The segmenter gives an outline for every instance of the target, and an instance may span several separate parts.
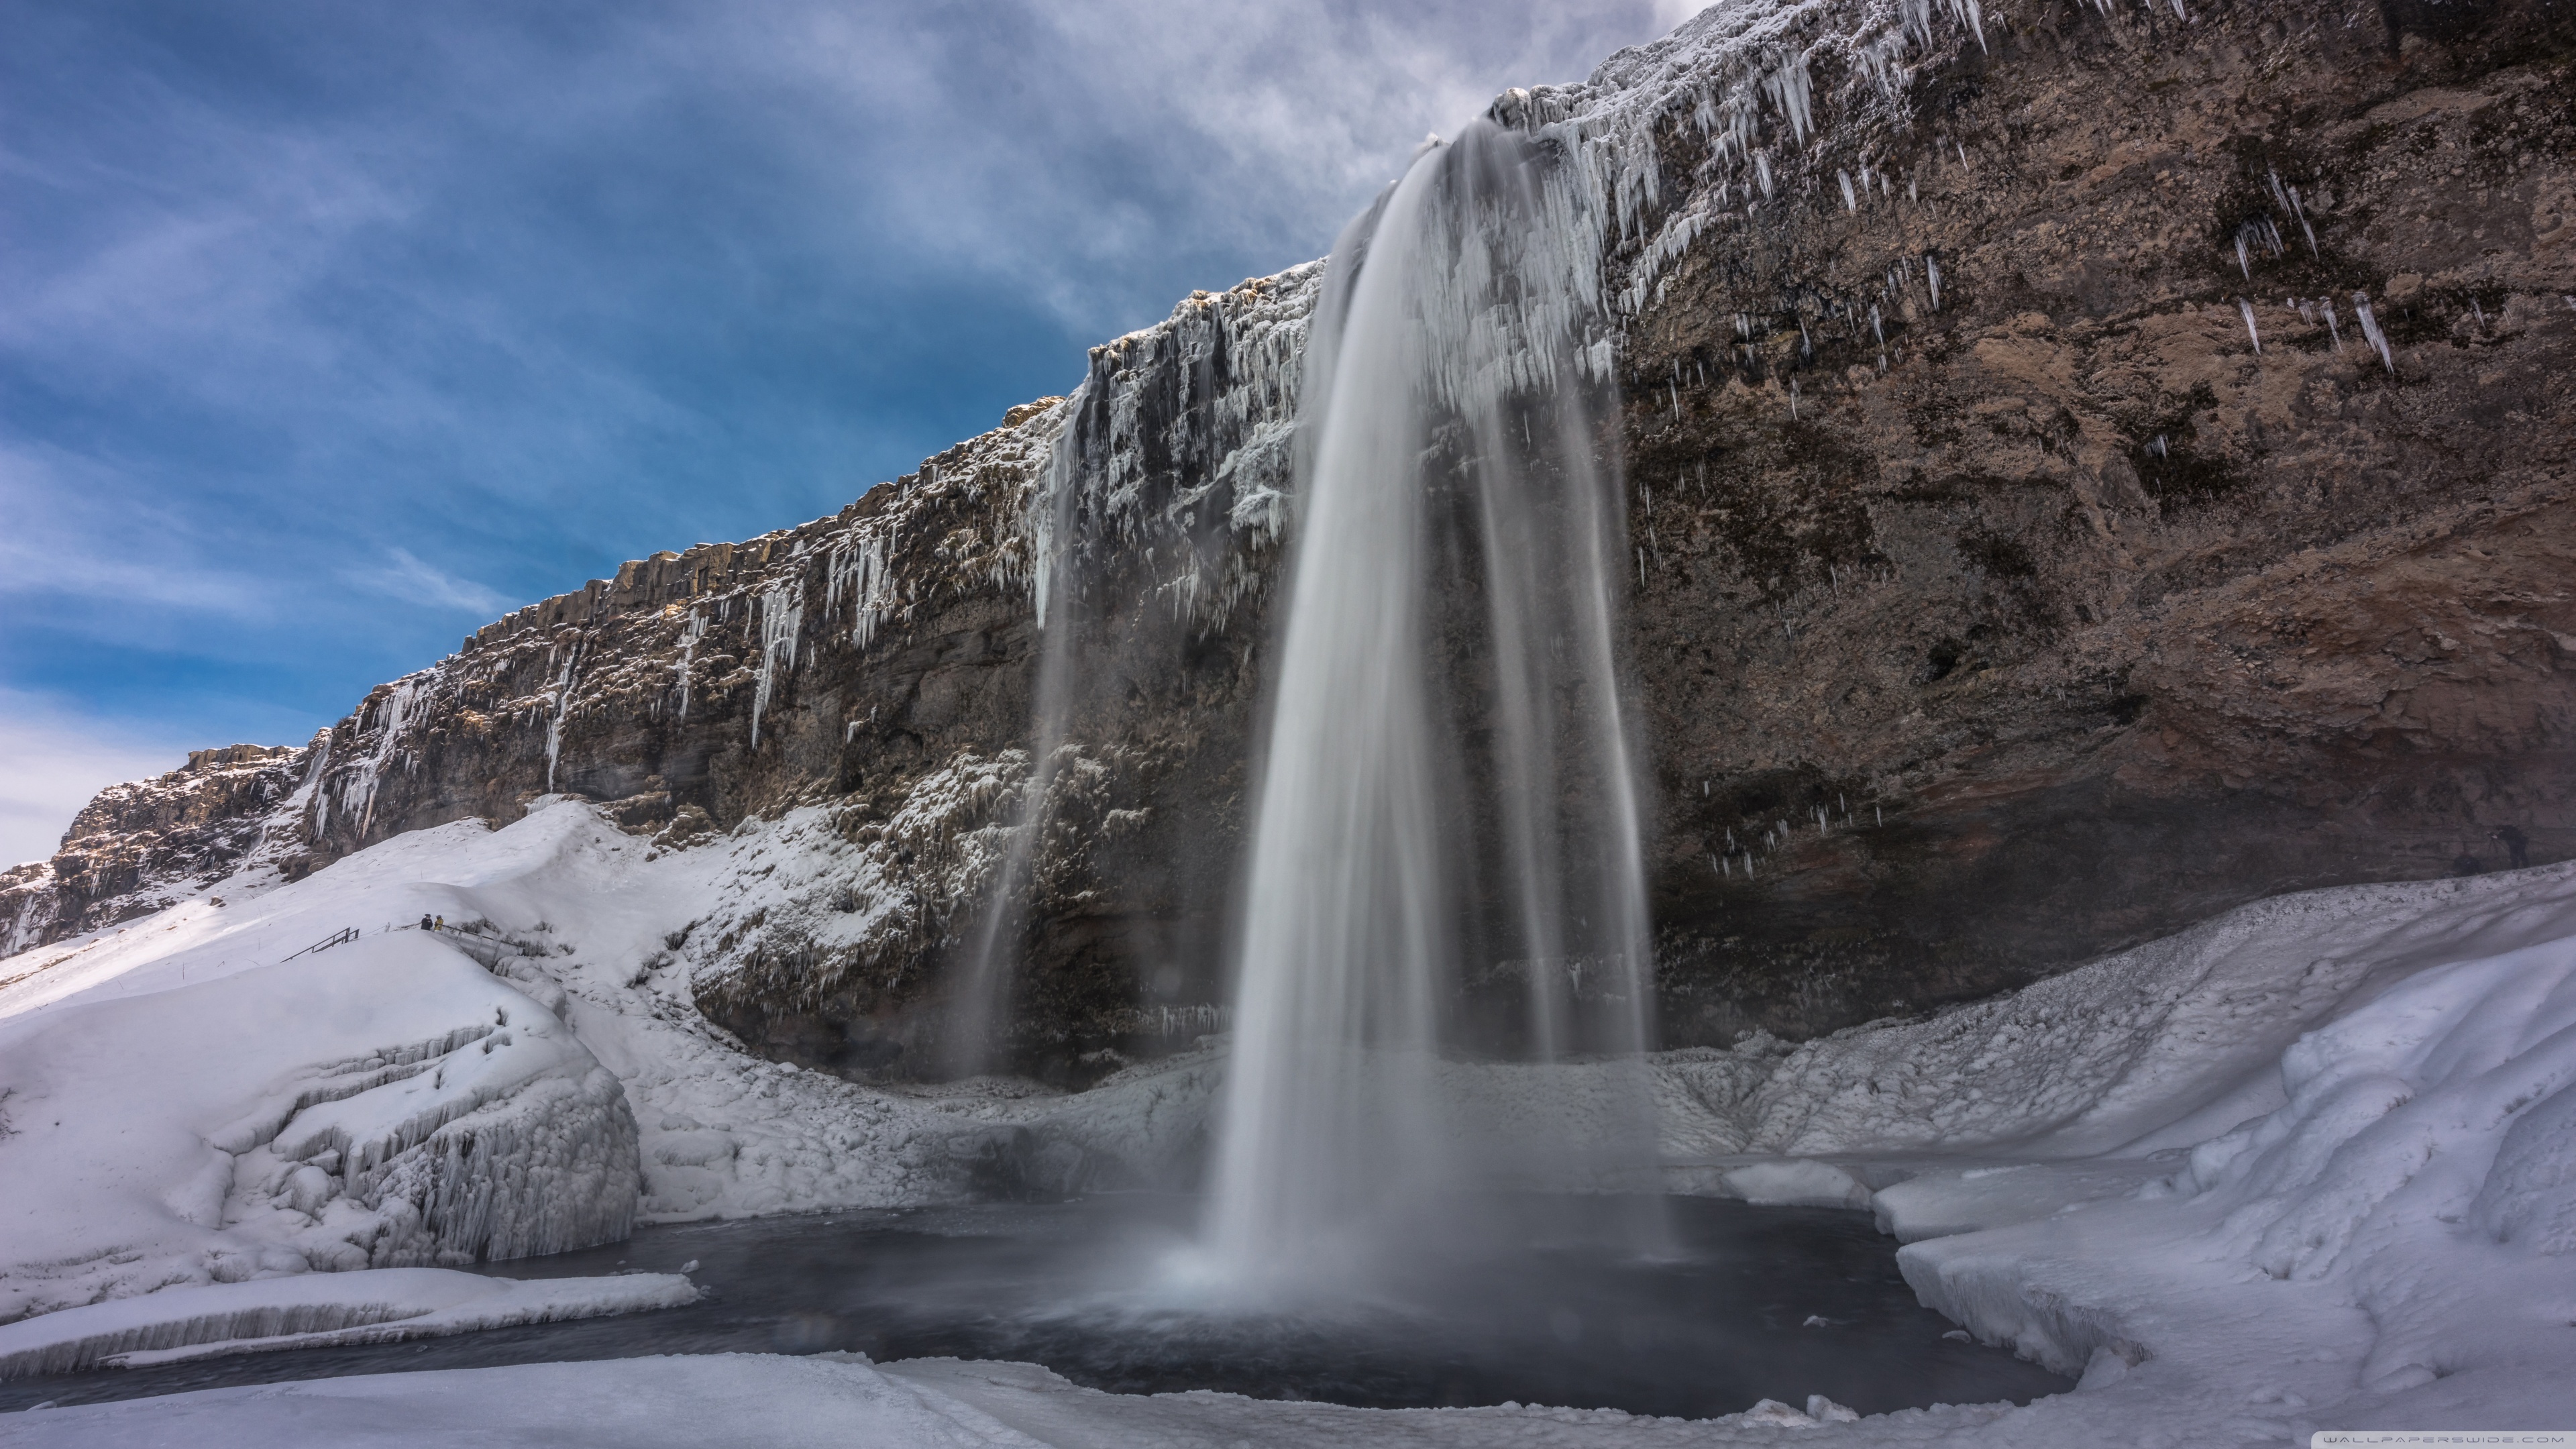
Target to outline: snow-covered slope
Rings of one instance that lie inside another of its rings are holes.
[[[150,973],[160,990],[124,980],[20,1013],[0,1025],[0,1208],[9,1224],[0,1282],[0,1314],[14,1316],[177,1284],[235,1281],[268,1273],[465,1261],[563,1250],[623,1237],[635,1215],[635,1130],[617,1081],[542,1006],[420,934],[378,936],[281,963],[246,970],[187,952]]]
[[[2395,982],[2458,961],[2494,956],[2576,936],[2576,868],[2559,866],[2484,877],[2339,888],[2272,898],[2035,985],[1922,1020],[1855,1028],[1792,1049],[1758,1036],[1727,1050],[1667,1053],[1667,1152],[1673,1156],[1976,1153],[2039,1159],[2134,1155],[2195,1144],[2287,1101],[2282,1057],[2305,1033],[2370,1001]]]
[[[2562,1428],[2576,1419],[2576,1233],[2570,1233],[2576,1154],[2576,943],[2562,911],[2557,939],[2425,968],[2301,1039],[2279,1059],[2286,1103],[2163,1163],[2171,1171],[2101,1200],[2054,1201],[2068,1167],[2035,1166],[1994,1175],[2023,1184],[1981,1205],[2001,1227],[1910,1244],[1899,1260],[1928,1303],[2030,1356],[2085,1375],[2087,1386],[2167,1418],[2195,1402],[2227,1443],[2301,1437],[2312,1427]],[[1881,1215],[1939,1211],[1965,1174],[1941,1174],[1881,1192]]]
[[[2462,880],[2341,889],[2271,900],[1991,1002],[1788,1047],[1764,1038],[1656,1058],[1669,1182],[1685,1190],[1874,1207],[1924,1297],[1984,1337],[2086,1377],[2084,1390],[2034,1405],[1817,1426],[1852,1443],[2065,1444],[2113,1425],[2156,1426],[2174,1442],[2261,1443],[2310,1425],[2576,1420],[2567,1374],[2576,1282],[2576,866]],[[622,833],[593,805],[558,798],[498,832],[467,821],[390,840],[292,885],[237,881],[126,928],[21,956],[0,994],[0,1211],[12,1225],[0,1277],[12,1315],[180,1285],[514,1250],[608,1229],[616,1214],[665,1219],[952,1198],[992,1171],[1073,1185],[1186,1174],[1224,1058],[1211,1047],[1067,1096],[991,1083],[901,1095],[751,1058],[694,1012],[675,933],[808,909],[846,847],[822,811],[795,811],[675,853]],[[1687,1429],[1589,1417],[1392,1418],[1198,1398],[1151,1402],[1160,1430],[1470,1443],[1505,1428],[1534,1442],[1755,1442],[1802,1417],[1787,1409]],[[993,1420],[1103,1436],[1132,1426],[1126,1405],[1023,1370],[955,1370],[937,1388]],[[1538,1114],[1584,1111],[1586,1063],[1555,1070],[1453,1063],[1445,1076],[1469,1131],[1527,1131]],[[292,954],[347,928],[355,940]]]
[[[501,832],[466,821],[397,837],[290,885],[249,873],[137,923],[14,957],[0,999],[0,1321],[170,1287],[306,1272],[510,1258],[618,1239],[633,1222],[953,1198],[1015,1141],[1010,1127],[981,1124],[1009,1099],[968,1089],[935,1101],[899,1098],[746,1056],[696,1014],[665,936],[720,910],[754,914],[800,895],[835,858],[807,811],[682,854],[656,853],[580,802],[552,801]]]

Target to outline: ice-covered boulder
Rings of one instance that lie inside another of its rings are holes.
[[[235,1281],[320,1269],[456,1264],[560,1251],[623,1238],[637,1212],[638,1134],[621,1085],[550,1011],[423,931],[389,930],[284,960],[273,933],[254,933],[0,1019],[0,1288],[0,1321],[176,1285]]]

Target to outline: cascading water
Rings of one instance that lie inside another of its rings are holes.
[[[987,887],[948,1004],[937,1065],[950,1078],[972,1077],[1003,1065],[1010,1009],[1011,979],[1048,798],[1068,734],[1075,634],[1068,616],[1071,573],[1060,566],[1058,550],[1070,532],[1066,515],[1076,494],[1068,477],[1077,456],[1070,446],[1058,446],[1050,456],[1047,481],[1034,494],[1029,521],[1035,556],[1033,587],[1039,636],[1032,752],[1000,860]]]
[[[1308,343],[1300,418],[1299,507],[1241,915],[1234,1041],[1204,1246],[1218,1276],[1238,1286],[1310,1285],[1354,1273],[1452,1188],[1494,1172],[1603,1178],[1651,1162],[1652,1124],[1641,1058],[1652,1031],[1640,819],[1615,643],[1626,552],[1617,467],[1601,460],[1613,384],[1600,304],[1601,229],[1583,183],[1545,142],[1481,121],[1453,143],[1428,145],[1401,179],[1337,241]],[[1477,1072],[1457,1059],[1500,1048],[1589,1095],[1566,1129],[1516,1132],[1519,1161],[1498,1161],[1457,1133],[1453,1084]],[[1520,979],[1519,1031],[1476,1033],[1452,1008],[1463,974]]]

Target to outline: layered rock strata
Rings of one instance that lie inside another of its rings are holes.
[[[2576,20],[2548,4],[1941,3],[1720,6],[1574,87],[1506,95],[1494,115],[1544,135],[1588,186],[1627,405],[1604,449],[1625,460],[1636,571],[1629,647],[1660,810],[1651,837],[1665,1040],[1720,1043],[1756,1026],[1794,1037],[1994,991],[2284,889],[2539,864],[2576,854],[2576,514],[2566,500],[2576,415]],[[1027,859],[1027,910],[1007,919],[1015,1065],[1074,1080],[1221,1027],[1224,943],[1274,566],[1287,531],[1296,377],[1316,267],[1189,299],[1165,322],[1098,349],[1072,398],[1037,403],[824,521],[646,560],[499,622],[294,752],[208,762],[100,797],[52,863],[0,878],[11,948],[107,924],[247,862],[290,874],[404,830],[467,816],[504,821],[546,791],[586,794],[669,849],[797,804],[819,803],[865,862],[803,907],[708,919],[676,938],[706,1012],[770,1054],[859,1075],[924,1071],[945,1029],[943,1001],[1015,842]]]

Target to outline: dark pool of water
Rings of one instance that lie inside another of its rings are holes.
[[[1893,1244],[1858,1213],[1671,1198],[1669,1247],[1648,1261],[1581,1230],[1605,1213],[1598,1199],[1514,1199],[1477,1213],[1489,1230],[1427,1252],[1380,1283],[1371,1302],[1295,1314],[1222,1315],[1177,1306],[1172,1294],[1140,1291],[1183,1244],[1194,1205],[1185,1199],[1120,1196],[1066,1203],[824,1215],[645,1229],[624,1245],[494,1266],[496,1274],[527,1278],[694,1269],[709,1297],[683,1309],[374,1346],[302,1350],[0,1383],[0,1410],[311,1377],[674,1353],[862,1351],[879,1360],[942,1356],[1039,1362],[1081,1384],[1127,1393],[1203,1389],[1381,1407],[1541,1403],[1695,1418],[1739,1412],[1765,1396],[1797,1403],[1816,1392],[1868,1413],[1947,1402],[2024,1401],[2069,1387],[2069,1381],[2000,1351],[1943,1337],[1953,1325],[1918,1304],[1896,1269]]]

